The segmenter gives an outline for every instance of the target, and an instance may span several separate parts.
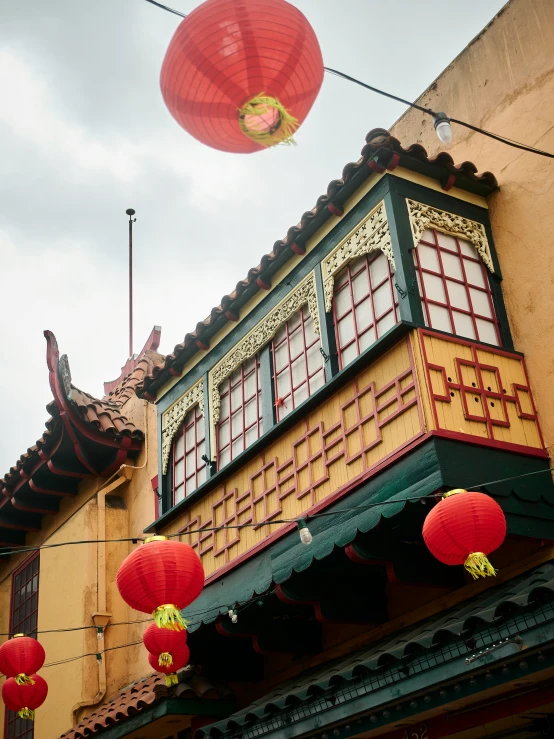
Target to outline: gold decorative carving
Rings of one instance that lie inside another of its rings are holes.
[[[393,271],[395,271],[395,265],[385,206],[382,200],[322,261],[322,269],[325,304],[325,311],[329,312],[332,307],[335,275],[349,262],[363,255],[380,249],[387,258]]]
[[[457,215],[408,199],[407,203],[415,246],[418,245],[424,230],[432,228],[450,235],[465,239],[473,244],[490,272],[494,273],[494,269],[489,245],[484,226],[479,223]]]
[[[220,405],[219,385],[245,361],[252,357],[275,336],[280,327],[286,323],[302,306],[307,304],[313,323],[314,331],[319,335],[320,329],[314,272],[312,272],[276,306],[224,357],[212,369],[209,374],[211,424],[213,430],[219,419]],[[215,440],[215,433],[212,433],[212,447]]]
[[[203,416],[204,412],[204,403],[203,380],[200,380],[188,390],[184,394],[176,403],[163,413],[162,418],[162,470],[164,475],[167,470],[173,439],[184,419],[186,415],[194,406],[198,405]]]

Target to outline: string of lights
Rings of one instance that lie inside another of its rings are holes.
[[[458,119],[449,117],[446,113],[436,111],[370,85],[358,79],[340,71],[329,67],[324,67],[325,71],[378,94],[401,103],[433,117],[435,129],[438,137],[443,143],[448,144],[452,143],[452,135],[451,122],[497,141],[526,152],[554,159],[554,153],[549,152],[524,144]],[[187,15],[154,0],[145,0],[149,3],[181,18],[186,18]]]
[[[441,498],[443,493],[439,492],[428,495],[375,502],[353,507],[320,512],[312,514],[306,514],[302,517],[287,519],[274,519],[270,521],[254,522],[248,522],[240,524],[231,524],[207,527],[169,534],[165,534],[166,538],[179,538],[199,533],[216,532],[227,530],[239,530],[251,527],[257,528],[267,525],[274,525],[297,524],[300,532],[307,529],[306,521],[318,518],[356,512],[389,505],[397,505],[409,502],[418,502],[423,503]],[[90,539],[61,542],[36,546],[16,545],[11,549],[0,549],[0,556],[34,552],[46,549],[73,545],[107,543],[132,543],[136,544],[150,538],[143,536],[109,539]],[[466,490],[474,490],[535,475],[554,471],[554,466],[544,469],[477,484],[466,488]],[[309,542],[300,533],[303,543],[311,543],[311,534]]]

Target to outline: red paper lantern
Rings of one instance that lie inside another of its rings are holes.
[[[16,634],[13,638],[5,642],[0,648],[0,672],[9,677],[15,678],[18,684],[30,683],[29,675],[37,672],[43,666],[45,659],[45,652],[43,647],[36,639],[20,634]]]
[[[306,18],[297,8],[283,0],[208,0],[196,8],[180,24],[169,45],[161,71],[161,87],[164,100],[170,112],[180,125],[199,141],[219,150],[238,153],[251,153],[279,143],[293,143],[292,134],[308,115],[322,84],[324,71],[322,56],[316,35]]]
[[[35,710],[43,704],[48,694],[48,686],[45,680],[37,674],[31,674],[31,683],[18,684],[13,677],[8,678],[2,686],[2,697],[5,704],[8,709],[17,712],[20,717],[25,719],[34,720],[35,714]]]
[[[148,660],[151,667],[158,672],[165,674],[165,682],[167,687],[178,684],[178,678],[177,671],[181,669],[187,665],[190,658],[190,651],[185,643],[179,650],[174,652],[172,665],[159,665],[158,655],[148,653]]]
[[[204,571],[200,560],[192,548],[187,544],[160,536],[154,536],[146,540],[144,544],[130,554],[122,563],[117,574],[117,585],[122,598],[130,607],[142,612],[152,613],[158,627],[179,630],[186,628],[186,623],[179,612],[196,599],[202,590],[204,582]]]
[[[146,648],[149,653],[158,657],[158,664],[162,666],[171,666],[173,663],[173,653],[179,654],[185,646],[186,649],[187,633],[185,630],[181,631],[176,631],[158,627],[154,622],[146,630],[143,636],[143,642]]]
[[[423,528],[423,538],[430,551],[438,560],[447,565],[463,565],[474,578],[496,575],[496,571],[487,559],[487,555],[498,548],[504,541],[506,534],[506,520],[501,507],[491,498],[485,494],[458,489],[448,492],[426,517]]]

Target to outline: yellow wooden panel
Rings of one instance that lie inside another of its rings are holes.
[[[482,439],[536,449],[544,449],[536,414],[522,356],[500,350],[486,349],[472,342],[436,334],[426,330],[412,335],[412,344],[422,389],[422,403],[429,429],[473,436]]]
[[[374,467],[423,432],[415,372],[408,339],[397,344],[279,438],[267,445],[262,452],[228,477],[224,482],[190,507],[161,533],[183,532],[183,540],[190,542],[200,554],[207,577],[247,553],[281,528],[281,524],[269,525],[272,520],[298,518],[356,479],[361,480],[371,475]],[[186,534],[204,528],[259,522],[259,526]]]

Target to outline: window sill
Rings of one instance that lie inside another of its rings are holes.
[[[416,327],[414,323],[402,322],[397,324],[312,395],[283,419],[275,424],[249,447],[234,459],[219,470],[193,492],[184,499],[164,513],[154,522],[145,529],[143,533],[152,533],[165,526],[192,504],[200,499],[223,482],[228,476],[262,451],[265,446],[280,436],[335,392],[364,368],[380,356],[404,336]]]

